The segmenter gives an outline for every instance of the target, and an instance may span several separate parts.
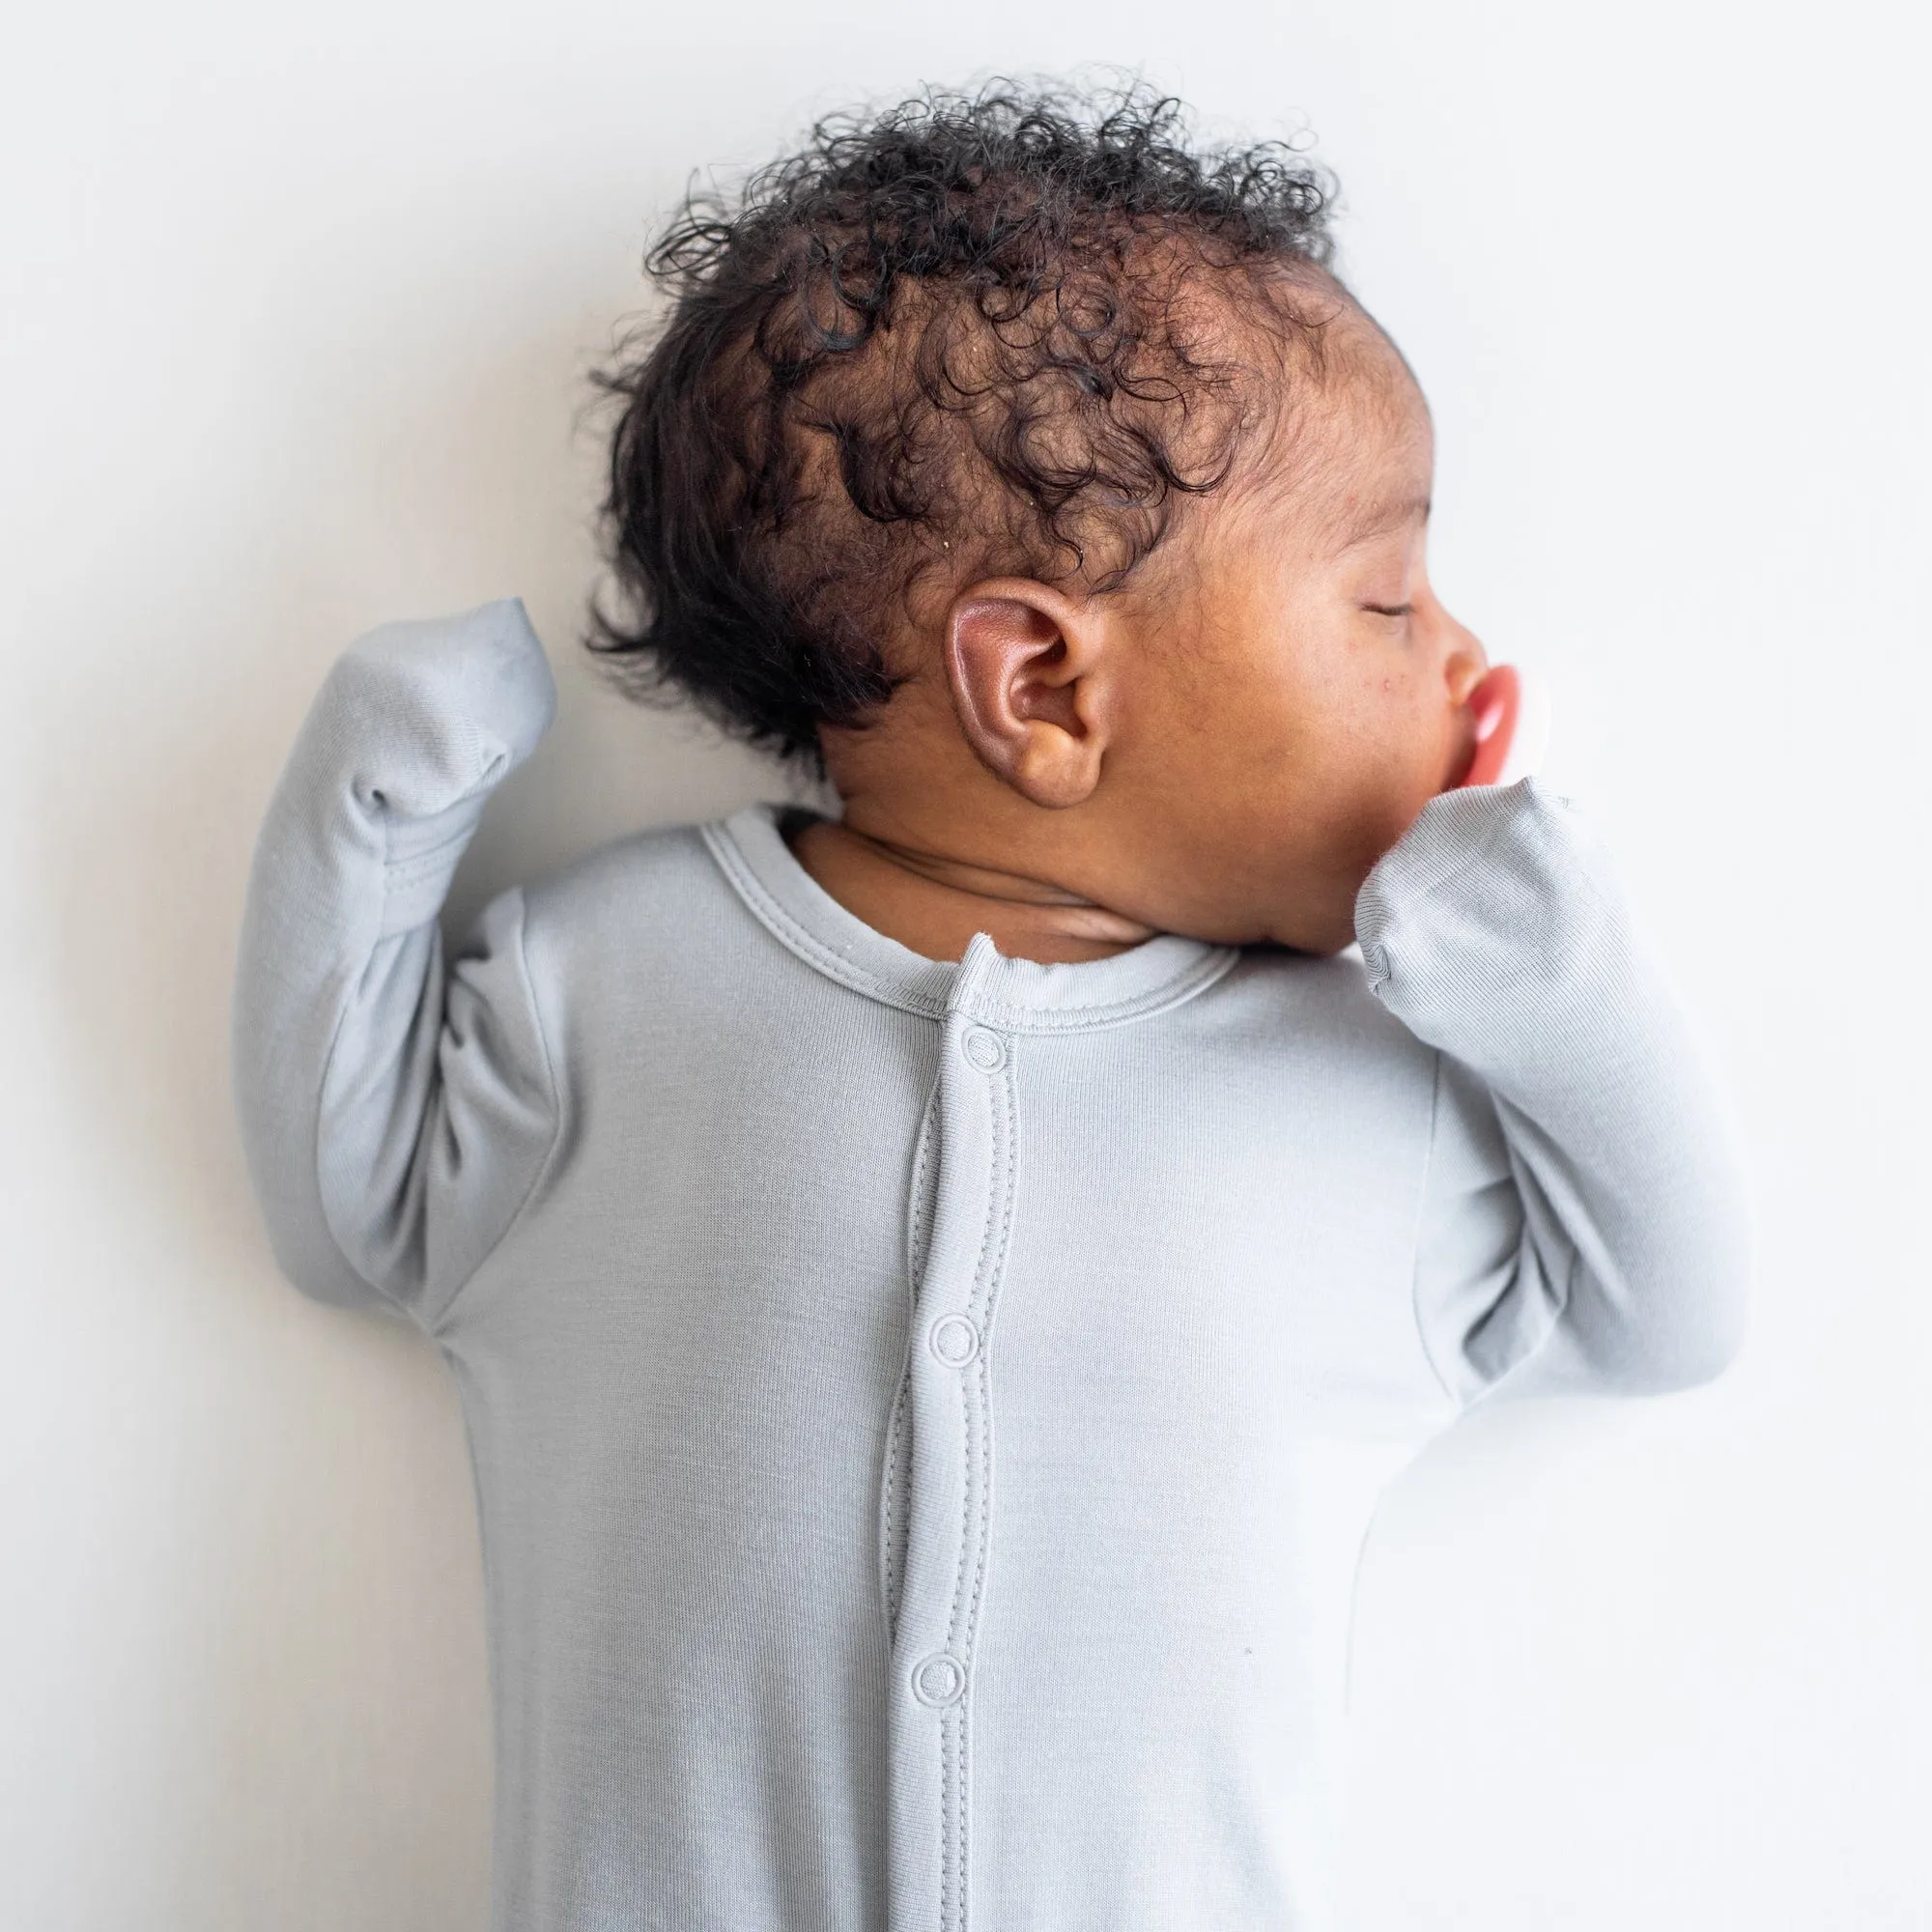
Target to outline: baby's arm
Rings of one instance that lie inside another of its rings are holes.
[[[446,969],[437,914],[490,792],[533,748],[553,717],[554,687],[521,604],[511,600],[440,621],[387,625],[358,641],[335,664],[306,719],[260,836],[249,885],[234,1012],[234,1070],[244,1146],[278,1261],[296,1285],[323,1301],[389,1307],[432,1325],[528,1197],[556,1137],[560,1107],[524,953],[523,895],[507,893],[488,907],[462,956]]]
[[[1434,800],[1363,886],[1356,925],[1373,988],[1387,1009],[1440,1053],[1434,1139],[1422,1208],[1415,1290],[1423,1341],[1444,1384],[1465,1405],[1501,1388],[1511,1395],[1578,1391],[1661,1392],[1711,1379],[1742,1342],[1749,1266],[1748,1221],[1735,1134],[1709,1067],[1658,966],[1632,923],[1605,854],[1578,814],[1532,780],[1517,785],[1452,791]]]

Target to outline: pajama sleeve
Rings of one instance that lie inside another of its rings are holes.
[[[1493,1395],[1662,1392],[1711,1380],[1734,1356],[1743,1339],[1750,1261],[1749,1220],[1734,1124],[1708,1060],[1625,905],[1605,850],[1569,804],[1534,781],[1448,792],[1433,800],[1362,887],[1356,927],[1373,992],[1415,1036],[1438,1050],[1434,1128],[1421,1209],[1414,1290],[1422,1345],[1447,1391],[1464,1407]]]
[[[554,688],[545,656],[520,603],[506,600],[450,619],[384,626],[353,645],[333,667],[309,713],[270,807],[250,873],[233,1013],[233,1072],[245,1151],[278,1262],[297,1286],[321,1301],[383,1308],[432,1326],[531,1194],[558,1134],[562,1107],[525,955],[523,895],[511,891],[489,905],[456,958],[446,962],[438,919],[451,878],[491,791],[533,748],[553,718]]]

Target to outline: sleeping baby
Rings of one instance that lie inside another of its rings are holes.
[[[496,899],[447,952],[438,914],[478,814],[552,719],[552,673],[519,602],[379,629],[339,659],[304,724],[260,837],[242,944],[235,1059],[245,1144],[278,1260],[309,1295],[404,1315],[432,1336],[457,1380],[476,1469],[496,1724],[495,1925],[513,1932],[1311,1932],[1329,1926],[1351,1579],[1378,1493],[1472,1406],[1529,1394],[1665,1392],[1714,1378],[1740,1346],[1749,1249],[1732,1130],[1703,1056],[1584,819],[1537,781],[1468,785],[1486,655],[1428,582],[1432,419],[1404,357],[1330,270],[1329,182],[1281,146],[1204,147],[1170,99],[1000,84],[835,119],[732,196],[690,204],[651,257],[668,300],[615,371],[608,518],[613,577],[589,642],[634,693],[676,699],[829,782],[838,814],[774,806],[629,838]]]

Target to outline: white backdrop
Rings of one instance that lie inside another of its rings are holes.
[[[320,1308],[277,1281],[247,1193],[227,1102],[224,1009],[252,833],[298,718],[332,653],[373,622],[523,593],[563,675],[560,726],[492,809],[465,899],[624,829],[773,794],[756,763],[601,694],[572,642],[594,566],[584,370],[642,294],[637,258],[692,168],[762,160],[817,110],[930,80],[1101,59],[1139,68],[1226,128],[1312,128],[1346,185],[1345,271],[1410,355],[1439,419],[1437,584],[1492,650],[1542,664],[1560,703],[1552,777],[1599,812],[1725,1060],[1750,1134],[1762,1205],[1764,1276],[1747,1357],[1717,1388],[1638,1405],[1547,1404],[1471,1421],[1391,1492],[1363,1566],[1355,1657],[1359,1746],[1350,1862],[1361,1932],[1921,1932],[1932,1920],[1932,1463],[1926,1124],[1927,287],[1920,11],[1649,1],[1365,0],[1090,9],[1008,0],[896,16],[855,0],[670,10],[653,0],[348,0],[303,9],[42,9],[13,31],[0,83],[5,684],[4,1340],[0,1340],[0,1926],[19,1932],[480,1928],[487,1896],[488,1719],[471,1491],[457,1400],[432,1346],[401,1323]]]

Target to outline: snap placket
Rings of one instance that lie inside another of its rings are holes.
[[[914,953],[860,921],[821,890],[791,855],[777,807],[754,807],[700,831],[708,849],[753,917],[812,971],[865,998],[940,1027],[935,1076],[909,1159],[904,1359],[883,1432],[879,1501],[878,1597],[886,1647],[886,1903],[881,1932],[973,1932],[974,1699],[992,1690],[976,1651],[986,1592],[1002,1587],[990,1564],[996,1467],[992,1394],[999,1368],[997,1308],[1020,1194],[1023,1081],[1036,1060],[1104,1029],[1139,1022],[1196,997],[1238,965],[1239,953],[1170,934],[1107,959],[1068,965],[1002,958],[986,934],[976,935],[957,965]]]
[[[970,946],[952,988],[932,1122],[937,1171],[920,1277],[913,1285],[915,1346],[909,1351],[901,1399],[911,1445],[902,1465],[905,1493],[896,1517],[905,1536],[892,1641],[896,1668],[888,1722],[891,1764],[888,1852],[892,1932],[968,1932],[971,1878],[969,1837],[973,1783],[971,1692],[974,1650],[987,1576],[993,1472],[990,1363],[996,1306],[1012,1214],[1017,1125],[1012,1045],[999,1032],[969,1016],[980,989],[1002,962],[983,935]]]

